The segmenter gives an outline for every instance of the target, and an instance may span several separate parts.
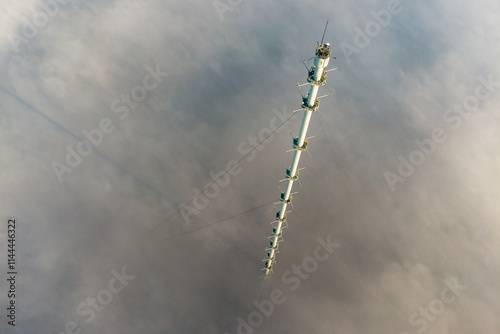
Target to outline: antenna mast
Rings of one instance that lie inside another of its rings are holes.
[[[323,43],[325,34],[327,29],[328,24],[328,20],[327,23],[326,23],[324,31],[320,45],[324,44]]]
[[[319,106],[319,101],[317,95],[319,87],[326,84],[327,72],[325,69],[328,65],[331,54],[330,43],[323,44],[325,34],[328,23],[327,21],[321,42],[321,44],[317,46],[314,61],[314,66],[308,69],[308,73],[307,82],[310,83],[310,88],[307,94],[303,97],[300,111],[304,109],[304,114],[300,131],[298,137],[293,138],[293,150],[295,151],[290,169],[286,169],[285,179],[288,180],[286,190],[282,193],[280,198],[281,208],[276,214],[276,219],[270,224],[273,224],[273,233],[269,238],[271,239],[264,265],[264,282],[269,278],[272,271],[273,266],[276,261],[276,256],[279,244],[282,240],[282,230],[286,224],[286,206],[292,202],[291,192],[294,181],[298,180],[299,175],[298,166],[301,153],[306,150],[308,143],[306,139],[306,135],[312,113],[318,110]]]

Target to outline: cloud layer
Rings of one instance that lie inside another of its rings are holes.
[[[312,56],[327,19],[331,21],[325,38],[335,49],[327,84],[335,93],[321,100],[321,118],[314,114],[308,134],[310,155],[302,154],[300,179],[280,248],[273,278],[262,296],[267,301],[278,288],[286,299],[253,331],[261,333],[493,333],[500,329],[499,314],[500,191],[500,127],[499,4],[495,1],[413,1],[307,2],[221,1],[200,3],[191,1],[85,1],[25,1],[21,4],[7,4],[0,28],[5,37],[0,44],[0,121],[2,234],[9,216],[18,218],[18,322],[15,329],[0,321],[6,333],[70,333],[66,326],[74,322],[83,333],[230,333],[245,332],[238,318],[248,322],[261,289],[261,260],[277,207],[267,203],[279,199],[279,181],[291,159],[291,136],[298,133],[302,111],[245,159],[245,150],[280,116],[298,108],[300,99],[294,83],[306,81],[302,60]],[[329,237],[340,246],[293,290],[282,276],[314,255],[318,237]],[[201,208],[190,202],[230,162],[242,159],[237,171],[220,179],[218,194]],[[111,282],[122,269],[134,278],[90,319],[89,298],[105,301]],[[84,149],[85,132],[100,129],[104,136],[74,168],[67,165],[68,150]],[[153,89],[140,89],[152,69],[166,74]],[[186,203],[197,211],[186,221],[177,209]],[[70,167],[59,181],[53,162]],[[392,8],[395,12],[382,24],[375,19]],[[102,119],[108,119],[114,130],[103,133]],[[453,295],[452,282],[466,287]],[[39,27],[28,39],[29,23]],[[0,305],[9,302],[5,293],[0,294]],[[6,246],[1,244],[0,256],[6,258]],[[223,220],[193,233],[181,234]],[[45,23],[40,15],[52,10]],[[357,50],[349,53],[346,44]]]

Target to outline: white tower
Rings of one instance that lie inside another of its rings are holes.
[[[320,45],[318,45],[315,53],[314,66],[308,69],[308,75],[307,80],[310,84],[310,88],[307,94],[303,98],[301,106],[304,112],[302,123],[298,137],[293,138],[293,150],[295,150],[290,169],[286,169],[285,175],[288,182],[285,190],[281,195],[280,201],[281,203],[281,209],[276,214],[276,219],[272,222],[273,226],[273,232],[270,238],[270,243],[264,267],[264,279],[266,280],[272,271],[272,267],[276,260],[276,255],[278,252],[279,243],[281,240],[283,225],[286,221],[286,211],[287,205],[291,203],[292,199],[291,192],[294,181],[298,180],[299,175],[298,166],[301,154],[307,147],[306,135],[312,113],[318,110],[319,104],[317,95],[319,87],[326,84],[327,73],[324,69],[328,66],[331,55],[330,43],[323,44],[323,38]]]

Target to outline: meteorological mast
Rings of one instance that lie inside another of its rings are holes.
[[[319,102],[318,91],[320,87],[326,84],[327,76],[327,71],[324,69],[328,66],[331,55],[331,48],[329,43],[323,43],[324,35],[316,50],[313,64],[310,68],[306,66],[308,72],[307,83],[298,86],[311,85],[306,95],[302,97],[302,102],[300,110],[304,110],[302,122],[298,137],[294,137],[292,141],[294,153],[292,162],[290,168],[286,169],[285,176],[287,183],[285,191],[280,196],[281,209],[276,214],[275,220],[271,223],[273,227],[266,258],[264,261],[264,281],[269,277],[277,256],[279,244],[282,240],[282,231],[286,224],[286,211],[287,205],[292,203],[292,188],[294,181],[297,181],[299,177],[299,162],[302,152],[306,150],[308,143],[306,139],[306,135],[312,114],[318,110],[319,106]]]

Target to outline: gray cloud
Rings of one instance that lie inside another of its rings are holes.
[[[499,194],[499,88],[455,128],[442,118],[446,111],[475,93],[479,76],[500,81],[497,17],[500,9],[494,0],[476,2],[401,1],[402,11],[348,62],[339,46],[343,42],[354,45],[354,26],[362,28],[373,18],[369,11],[386,9],[389,2],[365,1],[354,3],[305,3],[240,2],[220,20],[211,2],[200,3],[180,1],[122,2],[70,1],[16,52],[7,38],[0,43],[0,107],[1,183],[2,222],[13,216],[18,219],[19,305],[17,328],[8,327],[4,315],[0,325],[5,333],[60,333],[73,320],[84,333],[237,333],[238,317],[247,320],[260,293],[262,259],[276,208],[270,205],[168,241],[160,241],[279,199],[279,181],[291,159],[289,130],[296,136],[303,112],[288,122],[252,161],[242,160],[240,174],[231,177],[229,185],[187,224],[180,215],[171,216],[211,180],[210,175],[224,169],[229,161],[242,159],[237,146],[269,125],[274,110],[295,110],[301,102],[294,83],[306,81],[302,60],[311,57],[326,20],[330,20],[326,38],[334,48],[338,70],[329,73],[328,84],[335,93],[320,101],[326,138],[315,114],[309,130],[309,154],[302,155],[300,180],[278,256],[274,277],[262,296],[268,300],[273,289],[282,289],[287,299],[254,333],[417,333],[423,325],[411,325],[409,318],[437,298],[453,277],[468,287],[425,327],[424,333],[492,333],[499,330],[498,314]],[[67,145],[74,148],[84,136],[81,131],[96,128],[103,118],[109,118],[116,127],[60,184],[51,166],[53,161],[64,163]],[[431,139],[434,128],[442,128],[447,138],[392,192],[383,173],[398,173],[399,155],[408,160],[417,140]],[[313,254],[318,236],[329,236],[341,246],[292,292],[282,274]],[[113,101],[142,83],[148,67],[157,67],[170,74],[123,120],[111,108]],[[88,324],[76,307],[108,287],[113,271],[123,269],[135,278]],[[1,28],[5,35],[22,33],[23,21],[42,9],[40,2],[26,1],[22,4],[9,4]],[[0,305],[6,305],[7,295],[0,294]],[[139,237],[161,223],[151,234]]]

